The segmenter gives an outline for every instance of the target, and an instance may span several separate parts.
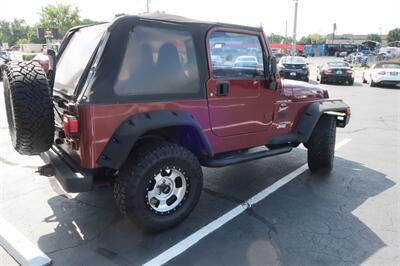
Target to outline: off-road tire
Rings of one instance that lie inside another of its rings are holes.
[[[330,172],[333,167],[334,156],[336,135],[336,119],[334,116],[326,115],[322,115],[316,125],[306,146],[308,149],[307,156],[308,154],[308,165],[311,172]]]
[[[179,145],[168,142],[157,141],[157,142],[143,144],[135,148],[133,153],[128,158],[120,170],[116,178],[114,185],[114,196],[116,203],[122,214],[127,216],[130,220],[142,227],[145,231],[156,232],[175,226],[187,217],[196,205],[200,197],[203,183],[203,176],[201,167],[199,162],[195,155],[185,148]],[[190,185],[184,201],[174,211],[169,214],[161,214],[154,212],[148,204],[146,188],[156,174],[165,166],[178,168],[185,173]]]
[[[52,101],[45,72],[37,62],[12,62],[7,65],[4,70],[4,95],[9,131],[13,146],[18,153],[25,155],[37,155],[49,149],[53,143],[54,137],[54,115]]]

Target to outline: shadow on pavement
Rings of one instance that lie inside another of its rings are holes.
[[[385,245],[373,231],[353,214],[368,198],[378,195],[394,185],[384,174],[368,168],[361,164],[340,158],[336,158],[334,171],[328,176],[316,176],[307,171],[249,210],[246,215],[241,215],[200,242],[183,254],[169,263],[173,265],[265,265],[266,260],[273,264],[296,265],[318,265],[360,264]],[[195,211],[178,227],[156,235],[146,234],[126,219],[120,216],[114,205],[111,187],[103,187],[92,192],[78,194],[73,200],[62,195],[51,198],[47,201],[53,211],[53,215],[43,220],[48,223],[55,223],[54,233],[42,236],[38,241],[39,247],[53,259],[55,265],[138,265],[144,263],[223,214],[237,205],[237,200],[247,199],[299,166],[304,162],[293,163],[293,158],[304,155],[305,151],[297,151],[292,157],[262,160],[230,167],[218,171],[210,170],[205,173],[206,190],[201,199]],[[286,164],[291,165],[276,178],[276,168]]]

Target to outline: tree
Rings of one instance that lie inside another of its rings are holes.
[[[272,43],[276,43],[274,44],[280,43],[291,44],[293,39],[290,37],[286,38],[283,36],[277,34],[271,33],[268,37],[269,42]]]
[[[62,4],[58,3],[54,5],[50,4],[42,8],[40,14],[41,18],[39,23],[41,27],[50,28],[58,28],[60,32],[61,36],[62,36],[66,33],[68,29],[81,24],[79,12],[77,8],[67,4]]]
[[[319,34],[311,34],[307,36],[303,36],[300,40],[299,43],[302,44],[320,44],[325,43],[326,39],[326,37]]]
[[[367,40],[369,40],[381,43],[381,37],[377,34],[368,34],[367,36]]]
[[[387,39],[388,43],[396,41],[400,41],[400,28],[396,28],[394,29],[389,31],[388,36],[387,34]]]
[[[272,43],[282,43],[280,42],[284,41],[285,37],[277,34],[271,33],[268,37],[269,42]]]

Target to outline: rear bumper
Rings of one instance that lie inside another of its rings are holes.
[[[285,71],[281,74],[283,74],[284,78],[288,79],[301,80],[307,80],[309,76],[309,73],[300,72],[294,71]],[[295,73],[295,75],[294,75],[290,73]]]
[[[50,150],[47,151],[40,154],[40,156],[46,164],[51,164],[55,172],[55,176],[65,191],[75,193],[80,192],[84,192],[92,190],[93,186],[93,175],[90,171],[85,171],[76,166],[72,160],[60,150],[53,146]]]
[[[354,80],[354,77],[350,76],[346,76],[332,75],[324,75],[322,78],[328,82],[344,82]]]

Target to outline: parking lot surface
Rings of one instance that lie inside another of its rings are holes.
[[[166,265],[395,265],[400,264],[400,88],[373,88],[361,83],[361,71],[357,70],[354,86],[320,85],[334,97],[342,98],[352,107],[353,113],[349,126],[337,131],[337,142],[347,139],[351,140],[337,151],[334,169],[329,175],[313,175],[307,170],[264,199],[202,239],[184,252],[173,257]],[[0,99],[0,215],[36,245],[52,259],[54,265],[142,265],[218,218],[306,163],[306,149],[299,148],[288,154],[219,169],[204,169],[204,189],[199,204],[188,218],[176,228],[157,234],[145,233],[119,214],[114,204],[111,185],[104,185],[89,193],[71,194],[64,193],[53,177],[44,177],[36,173],[37,167],[44,164],[40,158],[21,156],[12,149],[9,136],[2,93]],[[15,261],[2,249],[0,249],[0,265],[16,265]],[[311,83],[315,83],[315,66],[328,58],[311,58],[309,63],[312,70]]]

